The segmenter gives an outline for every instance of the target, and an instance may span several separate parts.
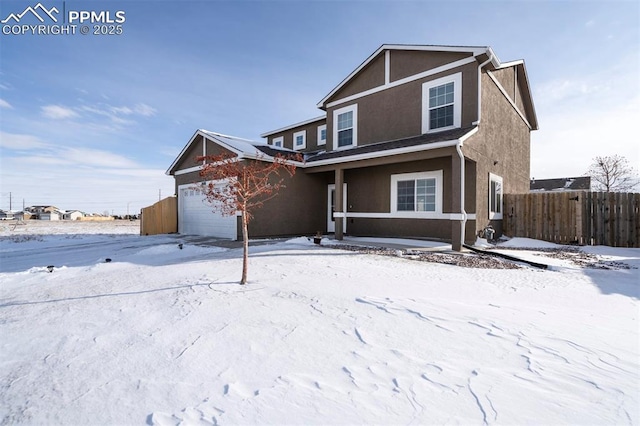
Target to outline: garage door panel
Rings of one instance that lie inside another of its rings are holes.
[[[205,199],[204,194],[199,191],[193,189],[191,185],[179,189],[179,233],[190,235],[199,235],[216,237],[221,238],[237,239],[237,220],[236,216],[224,216],[218,212],[213,212],[213,207]]]

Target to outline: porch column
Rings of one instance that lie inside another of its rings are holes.
[[[343,193],[344,170],[339,168],[335,170],[335,213],[342,213],[335,218],[335,240],[343,240],[343,221],[345,220],[344,216]]]
[[[461,195],[462,191],[461,170],[461,162],[459,156],[455,154],[451,156],[451,207],[452,219],[450,220],[451,228],[451,233],[452,249],[455,251],[462,251],[462,246],[461,240],[462,234],[462,210]]]

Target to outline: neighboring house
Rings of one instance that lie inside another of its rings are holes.
[[[80,211],[76,210],[71,210],[73,211],[67,211],[63,214],[62,218],[65,220],[78,220],[83,217],[84,217],[84,213]]]
[[[38,214],[48,212],[59,211],[58,207],[52,206],[29,206],[31,207],[26,207],[25,211],[28,211],[33,214],[34,213]]]
[[[45,213],[58,212],[59,210],[57,207],[53,206],[30,206],[25,208],[25,212],[27,212],[31,214],[31,218],[36,219],[41,219],[41,214]]]
[[[12,220],[16,218],[14,213],[12,211],[8,211],[0,210],[0,220]]]
[[[463,242],[473,242],[478,232],[490,224],[500,233],[502,228],[502,198],[504,193],[525,193],[529,191],[530,135],[538,126],[524,61],[501,62],[489,47],[382,45],[317,104],[322,116],[264,133],[266,143],[249,141],[203,130],[196,131],[166,173],[175,176],[178,210],[179,232],[238,238],[238,220],[211,213],[196,185],[202,165],[194,162],[196,156],[230,152],[241,160],[258,158],[268,162],[277,153],[303,152],[306,160],[277,196],[256,212],[249,231],[252,237],[310,234],[317,232],[334,233],[337,240],[345,234],[374,236],[430,238],[451,241],[455,249],[460,249]]]
[[[551,179],[531,179],[530,184],[530,191],[534,192],[547,191],[563,192],[570,191],[591,191],[591,178],[588,176],[583,176],[581,177]]]
[[[52,212],[44,212],[39,214],[39,220],[57,221],[61,219],[61,215],[59,211],[54,211]]]

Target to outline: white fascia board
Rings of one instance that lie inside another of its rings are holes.
[[[322,108],[323,104],[357,74],[361,70],[366,66],[384,50],[405,50],[424,51],[447,52],[471,52],[474,58],[479,55],[485,53],[489,54],[491,48],[487,46],[451,46],[429,45],[411,45],[389,44],[384,44],[379,48],[335,87],[332,91],[316,104],[318,108]]]
[[[393,44],[384,44],[381,49],[396,50],[430,51],[439,52],[468,52],[473,54],[474,57],[487,52],[490,47],[488,46],[458,46],[436,45],[415,45]]]
[[[215,133],[206,131],[200,130],[200,132],[204,137],[232,152],[236,153],[239,156],[243,154],[243,152],[215,137]],[[244,140],[242,140],[248,142],[250,141]],[[219,135],[222,136],[224,135]],[[205,143],[206,145],[206,140]]]
[[[215,143],[236,154],[240,157],[242,157],[244,153],[230,145],[219,139],[216,136],[224,137],[248,143],[253,145],[255,142],[249,140],[217,133],[202,129],[198,129],[194,134],[168,169],[164,174],[170,175],[170,171],[179,161],[195,140],[197,136],[202,136],[205,140],[203,146],[203,154],[205,153],[206,139],[210,140]],[[197,167],[192,167],[190,168],[176,171],[174,174],[182,174],[197,170]]]
[[[538,123],[537,116],[535,108],[535,105],[533,101],[531,87],[530,87],[528,75],[526,67],[526,66],[523,59],[522,63],[517,65],[522,67],[524,77],[525,81],[525,85],[527,88],[532,111],[533,119],[536,125],[531,128],[534,130],[538,130]]]
[[[172,163],[165,173],[166,175],[170,175],[170,171],[177,163],[182,157],[187,150],[193,142],[196,136],[200,133],[200,129],[197,129],[187,143],[183,148],[179,154]]]
[[[314,167],[340,163],[377,158],[415,152],[426,151],[435,149],[455,146],[464,142],[478,131],[478,127],[475,127],[459,138],[433,143],[393,149],[342,157],[331,159],[321,160],[316,162],[306,163],[305,167],[310,168]]]
[[[185,174],[202,170],[204,166],[200,165],[199,166],[196,166],[186,169],[177,170],[174,174],[177,175],[175,176]]]
[[[498,69],[502,69],[524,64],[524,61],[522,60],[515,60],[509,62],[499,63],[499,65],[494,68]]]
[[[251,140],[238,137],[234,136],[211,131],[204,129],[198,129],[202,132],[211,137],[215,137],[217,136],[221,137],[240,141],[255,144],[256,142]]]
[[[294,124],[287,126],[261,134],[260,137],[267,137],[271,135],[289,130],[297,127],[302,126],[326,119],[326,114],[307,120]]]
[[[474,135],[474,134],[478,132],[479,128],[480,127],[476,126],[466,134],[459,138],[460,145],[463,146],[465,141],[470,137]]]
[[[531,131],[533,128],[524,115],[519,109],[515,103],[497,79],[490,71],[487,71],[487,74],[494,83],[499,90],[514,109],[520,117],[529,128]]]
[[[469,57],[426,71],[380,86],[331,102],[327,104],[327,107],[331,107],[358,99],[362,97],[386,90],[414,81],[440,73],[454,69],[476,61],[475,57]]]
[[[321,108],[328,98],[329,98],[334,94],[348,82],[353,77],[383,51],[387,45],[382,45],[353,71],[344,79],[328,94],[317,104],[317,108]]]
[[[451,140],[433,143],[393,149],[355,155],[341,157],[330,159],[322,160],[315,162],[306,163],[306,168],[310,168],[315,167],[370,159],[423,151],[435,149],[456,146],[459,142],[458,138],[454,140]]]

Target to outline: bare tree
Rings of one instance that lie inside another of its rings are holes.
[[[212,204],[214,212],[219,212],[224,216],[233,216],[240,211],[242,218],[243,246],[243,269],[240,284],[246,284],[247,280],[248,260],[248,225],[253,216],[253,211],[263,206],[264,202],[273,198],[284,185],[284,175],[293,176],[296,170],[295,162],[301,162],[303,158],[299,155],[286,157],[278,154],[272,159],[260,158],[249,160],[238,160],[237,156],[225,153],[218,155],[197,157],[197,161],[207,161],[199,174],[208,183],[204,190],[207,201]]]
[[[632,190],[638,182],[637,173],[631,166],[626,158],[617,154],[610,156],[599,156],[595,157],[587,173],[595,183],[595,189],[607,192],[623,192]]]

